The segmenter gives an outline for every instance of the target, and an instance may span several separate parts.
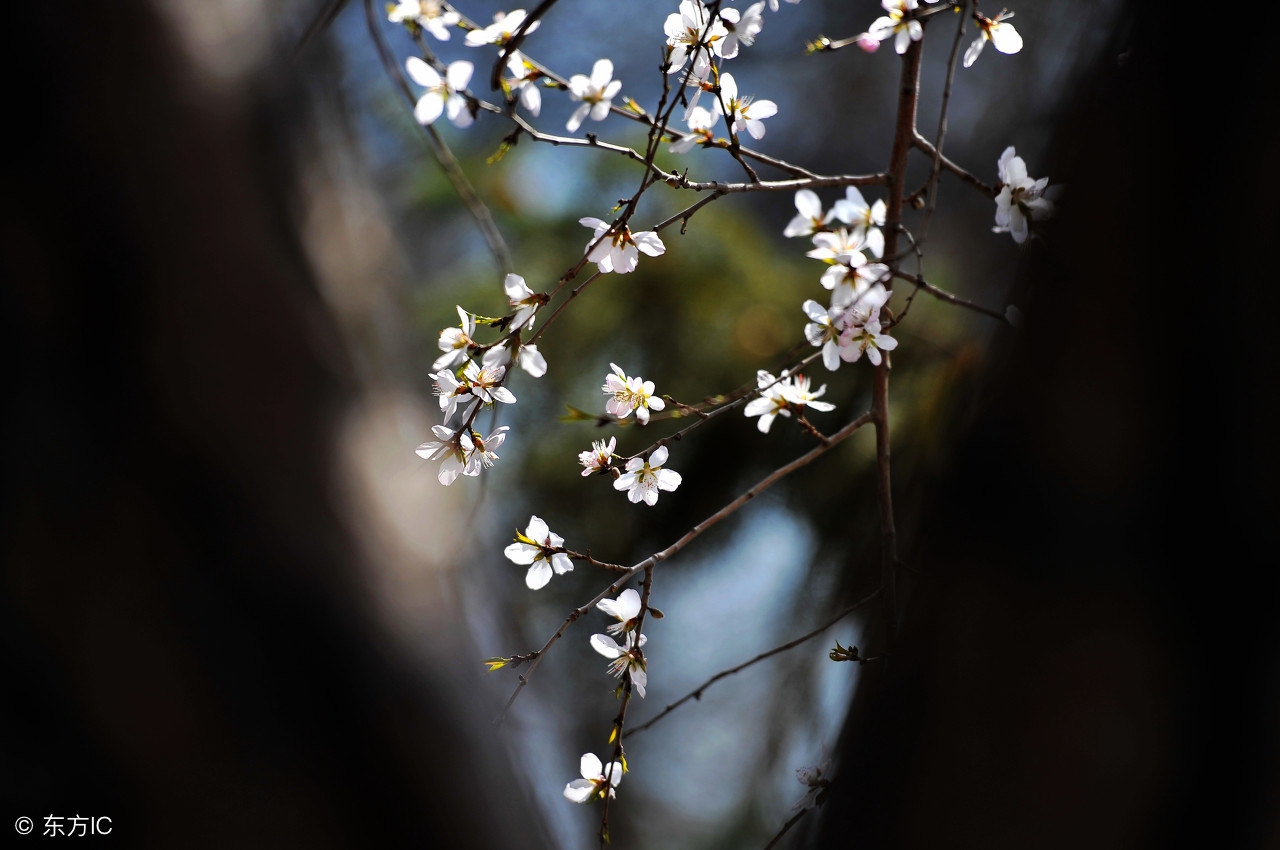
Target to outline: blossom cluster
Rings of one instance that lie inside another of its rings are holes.
[[[486,437],[471,428],[476,415],[482,405],[514,404],[517,398],[504,384],[508,376],[508,368],[513,362],[533,377],[540,377],[547,372],[547,362],[535,345],[520,344],[520,332],[532,329],[536,313],[546,297],[532,291],[520,275],[508,274],[503,282],[511,312],[502,320],[486,320],[487,324],[500,324],[511,329],[508,334],[490,346],[481,346],[474,339],[477,323],[475,315],[458,306],[459,326],[441,330],[438,346],[442,353],[433,364],[432,380],[445,423],[432,428],[437,439],[420,444],[415,452],[425,460],[442,461],[437,477],[441,484],[450,485],[460,476],[478,476],[483,469],[491,467],[498,457],[495,451],[504,441],[509,428],[503,425]],[[472,350],[483,350],[481,361],[478,365],[471,357]],[[454,428],[448,427],[451,420],[460,421]]]
[[[618,621],[606,627],[607,634],[593,634],[590,640],[591,646],[600,654],[609,659],[608,672],[615,678],[626,676],[635,692],[641,697],[645,697],[647,682],[647,667],[641,649],[647,642],[646,636],[638,633],[640,620],[644,605],[639,593],[633,589],[625,589],[614,599],[603,599],[595,606]],[[592,752],[581,756],[580,767],[581,779],[572,780],[564,787],[563,795],[574,803],[586,804],[598,799],[615,796],[615,789],[626,768],[625,760],[613,762],[606,768]]]
[[[882,361],[882,352],[895,349],[898,341],[881,331],[880,312],[891,296],[885,284],[892,277],[889,266],[880,262],[871,262],[867,254],[879,259],[883,254],[886,205],[882,199],[869,204],[856,186],[849,186],[844,196],[826,212],[817,193],[807,189],[798,190],[794,199],[798,214],[785,226],[784,235],[789,237],[810,236],[814,247],[806,255],[828,264],[819,281],[831,294],[829,306],[825,307],[813,299],[804,300],[801,308],[810,321],[804,328],[805,337],[812,345],[821,349],[823,362],[828,370],[836,371],[842,362],[856,362],[865,353],[871,363],[878,366]],[[775,405],[779,414],[790,410],[786,405],[803,406],[793,399],[800,396],[795,389],[790,390],[791,399],[782,396],[785,388],[776,391],[785,405]],[[747,410],[766,412],[763,396]],[[768,427],[762,419],[760,429],[766,432]]]

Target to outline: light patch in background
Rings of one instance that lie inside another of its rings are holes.
[[[511,157],[512,175],[506,188],[521,211],[547,217],[559,217],[567,214],[571,208],[580,203],[588,188],[580,169],[573,167],[577,163],[569,162],[553,148],[537,147],[529,142],[518,157]]]
[[[213,81],[224,83],[233,82],[252,71],[265,61],[273,29],[262,0],[168,0],[157,5],[166,14],[170,24],[179,35],[186,51],[196,66]]]
[[[648,699],[630,713],[632,726],[641,723],[718,672],[739,664],[792,638],[791,611],[815,549],[811,531],[801,519],[780,506],[761,504],[737,527],[736,538],[723,550],[698,560],[678,559],[662,566],[656,578],[653,602],[667,617],[647,627],[650,683]],[[797,663],[798,648],[715,683],[699,701],[690,701],[627,745],[633,768],[627,779],[666,813],[662,824],[646,824],[646,846],[682,846],[700,832],[706,841],[723,832],[723,819],[749,798],[754,778],[744,770],[754,763],[772,730],[761,727],[770,717],[753,709],[771,700],[780,665]]]

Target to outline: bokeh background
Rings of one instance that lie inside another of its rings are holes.
[[[494,420],[513,428],[492,473],[445,488],[412,452],[439,420],[428,371],[457,304],[490,316],[503,310],[502,276],[377,57],[361,3],[135,2],[100,9],[21,11],[36,56],[14,96],[31,129],[6,174],[6,336],[14,349],[4,547],[5,748],[2,799],[14,805],[120,811],[118,840],[145,846],[594,846],[598,812],[560,797],[583,751],[602,753],[616,705],[603,660],[586,643],[607,619],[593,614],[554,649],[501,728],[491,724],[515,682],[509,670],[485,674],[480,658],[531,651],[609,578],[582,566],[534,594],[501,550],[535,512],[573,547],[622,564],[639,561],[813,442],[782,419],[766,437],[739,414],[699,430],[671,450],[685,483],[649,509],[578,473],[575,454],[611,431],[560,419],[566,404],[597,411],[611,360],[685,402],[737,388],[802,340],[801,301],[826,298],[803,243],[780,235],[794,211],[790,193],[729,196],[700,211],[662,257],[593,284],[540,343],[551,370],[511,382],[520,403]],[[946,153],[992,183],[1000,151],[1014,144],[1033,174],[1068,184],[1059,224],[1023,251],[992,228],[992,202],[944,175],[924,267],[931,282],[997,310],[1016,303],[1028,318],[1022,331],[920,296],[894,336],[894,473],[907,596],[902,645],[892,668],[831,663],[833,641],[863,644],[868,623],[851,617],[806,645],[727,679],[628,745],[631,768],[609,817],[615,847],[763,847],[805,792],[793,771],[834,757],[841,776],[828,804],[786,836],[792,846],[1164,846],[1213,835],[1217,846],[1276,846],[1276,633],[1246,541],[1266,537],[1270,450],[1250,401],[1272,382],[1267,331],[1266,265],[1269,108],[1231,81],[1267,82],[1253,53],[1217,73],[1216,136],[1169,10],[1101,0],[1016,8],[1026,49],[957,71]],[[653,601],[667,616],[647,625],[650,692],[628,712],[639,723],[716,672],[809,630],[876,586],[878,545],[869,431],[779,485],[657,570]],[[757,148],[822,172],[875,172],[887,161],[899,63],[890,49],[803,56],[805,41],[863,30],[879,6],[806,1],[767,15],[757,43],[728,65],[742,89],[781,104]],[[491,210],[530,286],[546,291],[587,244],[581,216],[605,217],[640,177],[622,157],[522,143],[490,164],[507,125],[487,114],[468,131],[437,125]],[[525,49],[567,76],[608,55],[628,96],[653,104],[666,6],[561,0]],[[954,19],[939,15],[927,35],[919,126],[932,136]],[[868,406],[868,369],[810,370],[839,408],[814,420],[829,431]],[[661,154],[700,179],[738,177],[727,156]],[[646,196],[637,221],[657,223],[692,200],[661,185]],[[573,105],[548,90],[539,127],[558,133]],[[1233,800],[1208,827],[1199,809],[1209,778]],[[475,61],[482,81],[494,52],[463,47],[459,32],[438,53]],[[616,431],[629,452],[680,422]],[[639,145],[638,124],[588,125],[606,139]],[[417,48],[380,15],[378,26],[401,62]],[[1240,177],[1239,150],[1255,153],[1261,188]],[[481,22],[499,8],[490,2],[462,10]]]

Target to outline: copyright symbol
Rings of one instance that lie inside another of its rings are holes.
[[[29,818],[24,816],[18,818],[15,823],[15,828],[18,834],[26,835],[32,831],[33,827],[33,821]]]

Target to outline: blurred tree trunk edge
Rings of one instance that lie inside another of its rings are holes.
[[[23,4],[11,9],[11,102],[2,197],[0,322],[9,363],[0,608],[5,686],[0,802],[40,804],[55,814],[118,814],[115,843],[143,847],[544,847],[550,834],[508,751],[473,718],[483,711],[447,664],[426,665],[386,631],[369,591],[351,510],[335,485],[338,424],[367,388],[302,243],[296,137],[307,118],[286,60],[215,83],[198,75],[169,23],[175,5],[155,0],[78,5]],[[1000,335],[968,417],[950,436],[942,471],[915,502],[901,501],[902,628],[886,664],[863,664],[826,799],[779,846],[886,848],[1280,848],[1280,652],[1275,605],[1275,440],[1258,408],[1280,383],[1275,368],[1275,70],[1264,46],[1191,59],[1188,41],[1208,38],[1169,6],[1132,1],[1100,66],[1066,102],[1050,167],[1069,192],[1046,242],[1025,252],[1018,288],[1031,292],[1022,329]],[[1231,24],[1274,34],[1273,11],[1249,10]],[[70,800],[102,811],[56,811]]]

